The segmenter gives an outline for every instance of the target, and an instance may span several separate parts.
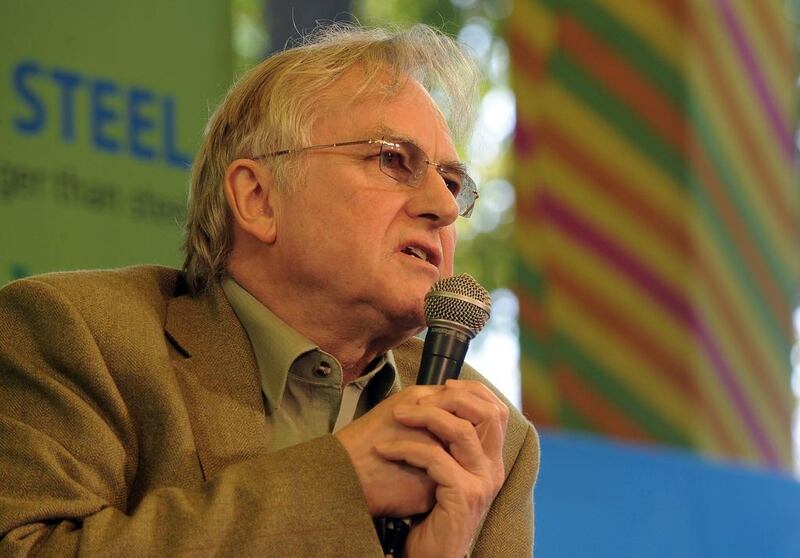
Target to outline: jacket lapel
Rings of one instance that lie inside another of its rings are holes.
[[[174,366],[185,397],[199,458],[205,479],[209,479],[228,465],[249,458],[266,451],[267,431],[259,374],[249,340],[223,293],[219,283],[214,282],[206,294],[196,297],[184,295],[172,299],[168,304],[165,331],[177,349]]]
[[[392,349],[400,380],[401,388],[403,388],[415,385],[418,372],[423,341],[416,337],[412,337],[396,347]]]

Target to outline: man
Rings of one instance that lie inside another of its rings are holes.
[[[405,556],[523,556],[532,553],[532,485],[538,469],[538,442],[531,424],[512,410],[467,366],[461,380],[442,386],[414,386],[421,344],[412,336],[424,327],[423,299],[433,282],[452,273],[456,217],[468,214],[477,195],[458,158],[445,119],[422,84],[432,79],[451,99],[453,115],[463,118],[474,84],[471,64],[448,37],[419,25],[400,34],[346,27],[329,28],[301,47],[275,55],[249,72],[233,87],[211,119],[194,167],[183,272],[154,267],[46,275],[10,284],[0,294],[0,555],[171,556],[175,555],[286,556],[381,556],[382,517],[415,517],[405,544]]]

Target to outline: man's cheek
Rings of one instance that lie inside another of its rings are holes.
[[[441,230],[440,235],[443,258],[442,257],[441,273],[442,277],[448,277],[453,274],[454,260],[454,255],[457,238],[456,226],[453,224]]]

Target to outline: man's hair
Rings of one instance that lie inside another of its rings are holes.
[[[477,87],[477,73],[474,63],[450,37],[431,27],[419,24],[404,30],[371,29],[353,25],[335,24],[320,28],[304,39],[300,45],[269,57],[243,75],[231,88],[208,122],[202,143],[193,165],[184,246],[185,255],[184,271],[191,292],[202,292],[215,277],[222,273],[232,243],[231,218],[223,190],[224,175],[228,164],[238,158],[256,157],[279,150],[309,145],[312,126],[336,90],[330,85],[351,68],[358,67],[363,76],[362,84],[350,103],[372,92],[391,95],[399,90],[407,78],[416,79],[437,98],[444,96],[448,123],[456,138],[465,138],[471,127]],[[276,188],[290,188],[290,170],[297,171],[292,157],[276,157],[269,160]]]

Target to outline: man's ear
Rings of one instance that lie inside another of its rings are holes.
[[[237,159],[230,163],[226,170],[224,181],[224,191],[231,213],[239,228],[260,241],[267,244],[275,243],[277,232],[274,203],[273,180],[272,176],[264,166],[257,161],[249,159]]]

